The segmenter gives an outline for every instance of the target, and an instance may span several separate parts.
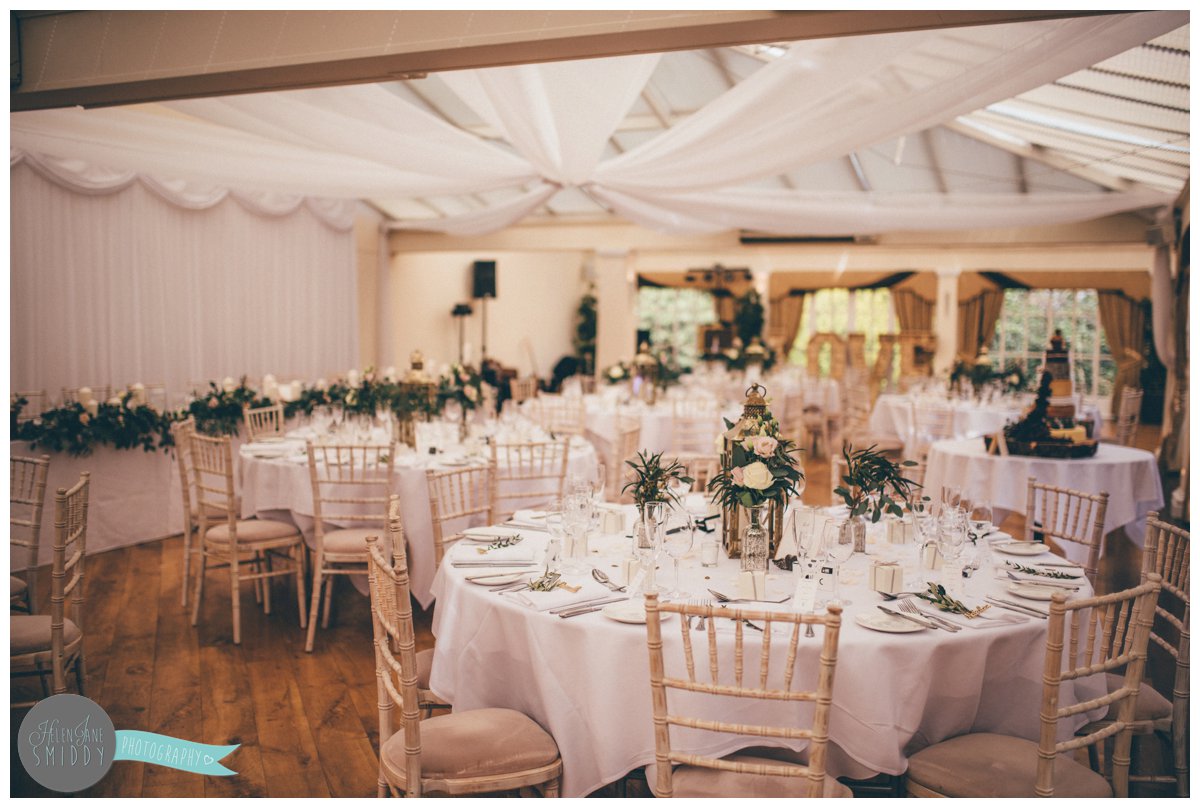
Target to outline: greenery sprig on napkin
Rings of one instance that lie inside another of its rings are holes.
[[[523,541],[523,537],[517,534],[512,536],[500,538],[490,544],[480,552],[484,552],[516,545]]]
[[[1054,570],[1043,570],[1009,561],[1004,562],[1017,571],[1022,573],[1041,576],[1056,579],[1077,579],[1083,576]]]
[[[541,577],[530,582],[528,586],[530,591],[547,592],[554,590],[558,585],[561,577],[559,573],[553,572],[548,572]]]
[[[961,602],[949,596],[944,587],[932,582],[928,582],[928,588],[926,592],[916,594],[918,598],[928,601],[942,611],[965,616],[969,619],[977,617],[990,606],[986,604],[974,609],[970,609]]]

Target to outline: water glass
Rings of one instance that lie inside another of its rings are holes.
[[[687,598],[687,593],[682,592],[680,578],[680,560],[692,549],[695,538],[695,524],[685,508],[679,506],[670,509],[664,526],[662,542],[663,549],[673,561],[674,571],[674,585],[672,590],[664,595],[671,599]]]
[[[643,507],[643,512],[640,529],[634,529],[634,557],[638,560],[643,572],[641,588],[638,592],[630,594],[642,594],[656,589],[655,580],[655,567],[662,548],[663,528],[667,517],[666,502],[648,502]]]

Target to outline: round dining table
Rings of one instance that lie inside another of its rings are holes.
[[[956,487],[969,499],[986,501],[1001,512],[994,517],[998,523],[1009,512],[1026,513],[1029,477],[1043,483],[1093,494],[1108,492],[1108,500],[1103,530],[1106,534],[1121,527],[1137,546],[1142,547],[1146,514],[1163,507],[1164,500],[1161,480],[1154,455],[1146,450],[1101,442],[1095,456],[1087,458],[1062,459],[987,453],[982,438],[936,441],[930,448],[924,484],[926,494],[937,499],[944,485]],[[1069,544],[1064,548],[1072,561],[1083,561],[1087,551],[1081,545]]]
[[[239,453],[242,519],[254,517],[287,521],[298,526],[311,548],[314,542],[312,489],[303,438],[292,437],[280,443],[243,445]],[[408,549],[412,596],[426,609],[435,598],[431,588],[437,567],[426,472],[443,471],[487,463],[487,458],[460,448],[434,454],[420,454],[401,445],[394,463],[393,492],[400,497],[401,513]],[[596,455],[592,445],[582,438],[571,438],[567,474],[592,475],[596,465]],[[451,532],[466,526],[465,519],[462,524],[449,522],[446,529]],[[367,591],[365,578],[354,583],[365,595]],[[520,491],[521,481],[512,481],[513,491]]]
[[[937,397],[887,393],[879,395],[872,409],[868,426],[872,434],[906,440],[913,438],[914,422],[914,408],[937,407],[949,409],[951,438],[977,437],[998,432],[1007,424],[1018,419],[1028,407],[1028,396],[1005,396],[989,402],[969,401]],[[1080,412],[1080,418],[1091,419],[1098,430],[1103,421],[1099,409],[1091,404],[1085,404]]]
[[[458,711],[491,707],[512,708],[528,715],[555,737],[563,762],[563,796],[582,797],[653,761],[655,750],[645,624],[618,622],[602,610],[559,618],[547,605],[563,603],[562,592],[503,592],[486,585],[501,570],[473,565],[481,547],[467,544],[446,555],[433,586],[438,602],[433,625],[436,642],[431,687]],[[969,731],[995,732],[1037,740],[1047,619],[992,607],[977,619],[954,618],[964,627],[956,633],[923,628],[890,618],[912,633],[886,633],[860,625],[884,614],[876,608],[886,601],[867,585],[873,559],[893,560],[902,565],[906,590],[921,589],[944,572],[926,572],[919,566],[916,545],[888,545],[878,524],[869,531],[868,555],[855,554],[842,568],[840,597],[845,601],[830,720],[829,775],[861,779],[880,773],[903,774],[908,756],[932,744]],[[588,574],[595,567],[619,584],[631,543],[624,531],[591,537],[584,570],[562,579],[581,588],[571,598],[628,597],[605,589]],[[735,597],[741,564],[722,555],[716,567],[701,567],[696,548],[682,560],[681,581],[687,597],[713,603],[710,589]],[[984,594],[997,593],[1044,613],[1047,603],[1013,597],[1001,555],[990,548],[979,551],[980,568],[967,579],[953,569],[968,606],[982,605]],[[713,718],[749,723],[811,726],[811,705],[730,698]],[[764,746],[763,739],[673,729],[674,748],[695,754],[725,755],[745,746]],[[822,638],[800,639],[795,689],[813,687]],[[662,623],[667,675],[686,675],[680,656],[682,628],[677,616]],[[801,573],[771,567],[765,596],[776,601],[791,594]],[[1105,692],[1101,676],[1063,683],[1063,701],[1094,697]],[[771,676],[781,676],[790,634],[772,631]],[[734,633],[721,630],[715,636],[722,671],[733,669]],[[745,665],[757,675],[763,635],[745,630]],[[702,675],[707,680],[708,632],[688,629]],[[543,532],[520,530],[530,558],[537,559],[549,539]],[[1059,722],[1064,739],[1098,713]],[[672,584],[669,559],[660,560],[659,584]],[[764,745],[783,745],[803,753],[804,742],[772,739]],[[786,610],[794,604],[752,603],[746,608]],[[1092,592],[1080,569],[1077,596]]]

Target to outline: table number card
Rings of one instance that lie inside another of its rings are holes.
[[[811,580],[816,582],[817,592],[824,594],[833,594],[836,571],[836,566],[830,562],[821,560],[807,559],[797,564],[795,569],[800,571],[802,580]]]
[[[793,596],[793,602],[795,611],[801,614],[816,613],[816,600],[818,592],[818,580],[808,577],[798,579]]]

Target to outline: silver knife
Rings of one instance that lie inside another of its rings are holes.
[[[881,605],[877,605],[878,609],[890,615],[901,618],[922,626],[936,630],[942,628],[934,623],[923,620],[908,614],[892,610]]]
[[[1048,619],[1048,614],[1040,611],[1031,607],[997,598],[993,596],[986,596],[985,600],[998,606],[1021,610],[1026,613],[1044,619]]]
[[[960,631],[962,627],[936,615],[929,614],[918,608],[918,610],[922,616],[949,631],[955,632]]]
[[[615,598],[610,600],[605,600],[601,602],[596,602],[569,610],[560,611],[556,614],[561,618],[568,618],[597,611],[602,609],[607,605],[627,599],[625,598]]]
[[[569,612],[577,609],[590,607],[594,605],[602,605],[620,600],[626,600],[629,598],[625,595],[615,596],[611,594],[606,594],[581,601],[546,610],[552,614],[558,614],[562,612]]]

